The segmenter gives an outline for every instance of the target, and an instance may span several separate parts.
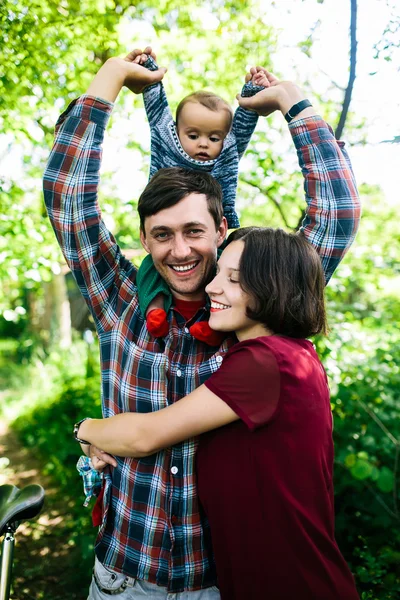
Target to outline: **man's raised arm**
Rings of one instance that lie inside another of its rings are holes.
[[[44,194],[47,210],[60,247],[100,330],[107,330],[116,320],[115,309],[129,303],[134,290],[135,270],[132,264],[122,256],[118,246],[102,220],[97,198],[104,131],[113,107],[113,103],[124,85],[136,93],[140,93],[144,87],[162,78],[165,71],[151,72],[132,62],[139,50],[131,53],[124,59],[114,58],[108,60],[100,69],[85,95],[74,101],[60,117],[56,126],[55,142],[44,175]]]
[[[307,204],[305,217],[300,230],[319,253],[327,282],[351,245],[357,232],[361,213],[358,193],[351,165],[343,142],[338,142],[334,137],[332,130],[315,111],[311,105],[305,108],[300,104],[300,111],[289,121],[289,128],[297,151],[299,163],[304,177],[305,196]],[[241,106],[255,110],[264,117],[279,109],[284,116],[289,112],[288,118],[297,111],[296,106],[306,99],[304,94],[294,83],[287,81],[279,82],[263,68],[264,74],[269,77],[271,84],[269,88],[250,98],[237,97]],[[248,77],[253,77],[258,70],[252,69]]]

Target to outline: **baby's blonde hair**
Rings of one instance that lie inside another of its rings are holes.
[[[233,117],[233,112],[231,106],[223,99],[214,93],[206,91],[197,91],[183,98],[180,102],[176,111],[176,125],[178,125],[179,116],[184,106],[189,102],[193,102],[198,103],[210,110],[216,112],[220,111],[221,109],[227,111],[229,115],[229,125],[228,130],[230,129]]]

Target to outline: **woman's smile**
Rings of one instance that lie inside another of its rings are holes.
[[[225,309],[232,308],[228,305],[227,305],[211,300],[211,307],[210,312],[217,312],[223,310],[227,310]]]

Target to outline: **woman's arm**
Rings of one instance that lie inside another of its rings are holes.
[[[172,405],[159,411],[144,414],[132,413],[119,414],[106,419],[90,419],[83,422],[79,429],[79,437],[114,455],[128,457],[141,457],[153,454],[164,448],[169,447],[186,439],[220,427],[239,419],[238,415],[222,400],[203,384],[189,395]]]

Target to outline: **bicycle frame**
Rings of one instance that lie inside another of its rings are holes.
[[[6,529],[2,545],[2,553],[0,579],[0,600],[9,600],[13,559],[15,539],[14,534],[18,524],[9,524]]]

